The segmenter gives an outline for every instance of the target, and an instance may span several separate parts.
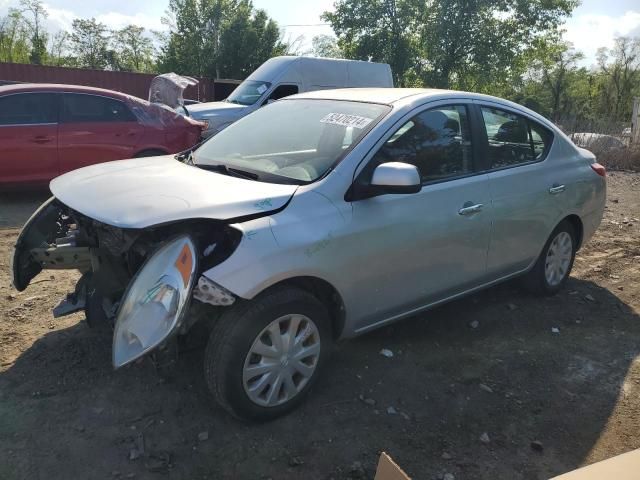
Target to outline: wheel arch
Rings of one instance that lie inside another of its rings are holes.
[[[574,229],[576,236],[576,251],[581,248],[584,234],[584,227],[582,219],[578,215],[574,214],[570,214],[562,219],[562,221],[558,223],[558,225],[566,220],[570,224],[571,224]]]
[[[271,285],[259,293],[259,296],[274,288],[285,286],[295,287],[306,291],[313,295],[327,307],[331,322],[332,337],[336,340],[341,337],[345,327],[346,313],[345,305],[341,295],[335,287],[327,281],[318,277],[310,276],[297,276],[284,279]]]

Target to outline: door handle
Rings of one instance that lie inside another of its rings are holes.
[[[51,142],[53,139],[52,137],[46,136],[37,136],[32,139],[32,141],[35,143],[39,143],[39,144]]]
[[[463,216],[467,216],[472,215],[481,211],[483,207],[483,204],[477,204],[473,205],[465,206],[458,211],[458,214]],[[467,205],[467,203],[471,203],[472,202],[468,202],[464,204]]]
[[[565,191],[565,185],[561,185],[555,184],[553,186],[549,188],[549,193],[553,195],[555,195],[561,193]]]

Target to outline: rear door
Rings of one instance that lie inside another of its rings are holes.
[[[10,94],[0,97],[0,183],[30,183],[37,184],[46,182],[58,175],[58,95],[54,93],[38,93],[27,92]]]
[[[536,259],[563,208],[564,185],[555,185],[552,167],[546,159],[554,135],[545,127],[521,113],[504,106],[486,103],[478,105],[479,122],[485,126],[482,132],[486,134],[482,159],[489,176],[489,182],[493,211],[493,225],[487,263],[488,274],[494,278],[501,278],[524,270]]]
[[[91,94],[71,93],[64,93],[63,97],[59,131],[59,153],[61,173],[69,171],[89,165],[114,160],[130,158],[134,156],[144,132],[144,126],[140,124],[135,116],[124,102],[113,98]]]

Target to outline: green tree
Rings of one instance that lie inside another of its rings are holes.
[[[577,102],[573,95],[576,91],[572,87],[578,79],[578,62],[584,58],[583,54],[575,50],[570,43],[558,40],[555,35],[550,38],[540,39],[538,43],[537,54],[537,60],[531,62],[530,75],[535,78],[537,76],[542,87],[539,96],[547,98],[548,114],[552,120],[557,121],[562,113],[566,114],[575,110]]]
[[[31,41],[31,51],[29,57],[30,63],[35,64],[43,64],[46,60],[47,50],[46,46],[47,42],[47,35],[43,27],[42,22],[48,17],[48,13],[41,0],[21,0],[20,4],[23,11],[29,13],[31,17],[31,20],[26,20],[32,32]]]
[[[104,24],[96,21],[94,17],[90,19],[76,19],[72,21],[71,48],[73,53],[78,67],[98,69],[104,69],[109,66],[113,66],[113,55],[110,55],[108,46],[110,38],[108,29]]]
[[[55,66],[62,66],[71,65],[74,63],[72,58],[70,58],[70,53],[71,49],[70,42],[70,35],[68,32],[61,30],[49,37],[49,44],[47,56],[47,64]]]
[[[232,17],[227,21],[222,26],[217,58],[215,59],[216,71],[224,77],[242,79],[246,77],[266,60],[278,52],[280,32],[275,21],[269,18],[264,10],[254,10],[249,1],[242,1],[236,8]]]
[[[338,46],[347,58],[376,61],[390,63],[396,85],[403,85],[406,73],[418,64],[420,53],[418,47],[418,35],[419,19],[423,5],[419,0],[336,0],[334,12],[323,12],[322,19],[330,23],[338,39]]]
[[[170,30],[168,41],[162,49],[159,60],[160,70],[173,71],[189,75],[224,77],[244,77],[259,64],[282,51],[277,24],[263,11],[254,9],[250,0],[170,0],[168,13],[164,20]]]
[[[155,68],[154,61],[154,49],[152,39],[146,35],[146,31],[144,27],[130,25],[118,30],[112,32],[112,41],[115,52],[119,60],[121,68],[126,71],[143,72],[153,72]]]
[[[21,11],[11,8],[5,17],[0,17],[0,61],[7,62],[24,63],[28,63],[30,51],[29,32],[28,25]]]
[[[635,93],[640,93],[640,37],[633,38],[627,37],[617,37],[613,49],[601,48],[598,52],[598,64],[603,74],[603,83],[601,94],[603,108],[612,116],[617,119],[625,119],[630,118],[632,107],[632,98]]]
[[[323,34],[312,37],[312,52],[314,56],[328,58],[342,58],[344,55],[338,45],[335,37],[330,35]]]
[[[338,38],[339,45],[347,57],[389,62],[399,84],[420,82],[432,87],[470,89],[493,92],[507,88],[514,78],[520,78],[525,66],[520,58],[527,52],[538,37],[555,30],[578,4],[577,0],[337,0],[334,12],[325,12],[323,18],[330,22]]]

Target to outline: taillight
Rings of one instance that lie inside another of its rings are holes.
[[[606,177],[606,170],[604,166],[598,163],[594,163],[590,165],[592,166],[591,167],[598,175],[602,177]]]

